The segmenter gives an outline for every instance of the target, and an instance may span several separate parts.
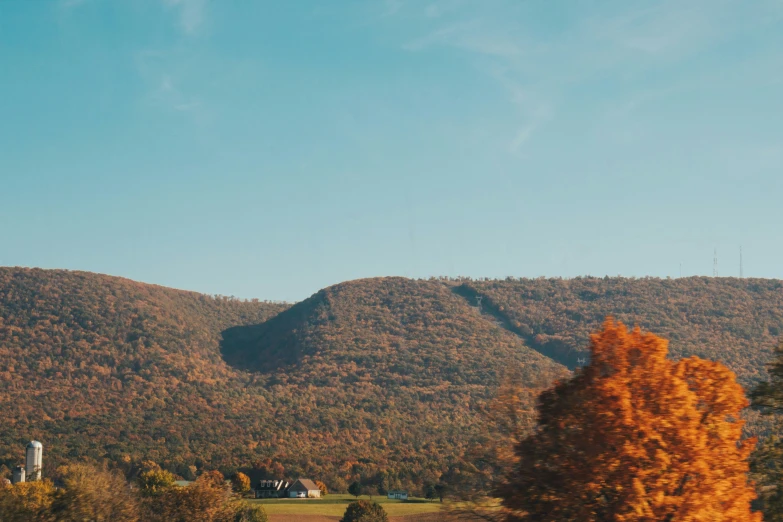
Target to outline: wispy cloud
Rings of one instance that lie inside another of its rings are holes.
[[[515,153],[519,152],[523,145],[526,143],[538,126],[537,122],[529,122],[520,128],[509,145],[509,151]]]
[[[509,99],[516,109],[518,117],[521,121],[508,147],[509,152],[518,153],[533,135],[535,131],[549,120],[552,114],[552,109],[549,102],[540,98],[537,94],[528,90],[521,84],[499,73],[496,77],[509,94]]]
[[[637,52],[653,57],[665,56],[682,59],[724,35],[726,27],[726,7],[734,0],[697,0],[686,3],[670,0],[664,0],[651,5],[629,2],[624,10],[616,14],[587,17],[581,24],[582,38],[603,52],[611,51],[618,53],[625,51]]]
[[[162,108],[184,112],[192,112],[202,108],[202,101],[197,97],[187,93],[183,88],[175,72],[176,57],[169,52],[149,50],[136,53],[135,60],[136,68],[143,81],[148,85],[146,97],[146,102]]]
[[[195,110],[201,107],[201,102],[196,100],[193,101],[179,104],[174,106],[175,110],[181,111],[185,112]]]
[[[68,10],[77,8],[85,4],[91,0],[60,0],[59,7],[62,9]]]
[[[189,38],[201,33],[206,22],[207,10],[207,0],[159,0],[166,9],[175,14],[181,32],[186,38],[170,49],[147,49],[136,52],[134,58],[137,71],[147,87],[144,99],[145,103],[170,110],[186,113],[198,113],[203,107],[202,100],[194,94],[194,75],[198,76],[188,58],[192,53],[188,42]]]
[[[680,90],[697,88],[701,78],[682,64],[714,49],[727,39],[782,18],[783,10],[781,0],[761,0],[753,10],[737,0],[695,0],[685,3],[678,0],[663,0],[653,3],[635,0],[600,3],[588,10],[543,7],[541,2],[488,1],[480,4],[455,0],[436,0],[419,9],[419,18],[412,22],[409,16],[398,21],[415,29],[405,31],[409,36],[400,43],[405,50],[418,53],[449,49],[465,53],[466,58],[472,57],[478,73],[489,75],[505,89],[520,121],[509,138],[509,152],[518,152],[533,138],[536,132],[553,120],[556,108],[580,98],[582,88],[594,89],[597,84],[605,83],[607,92],[621,95],[606,110],[618,114],[626,114]],[[779,74],[771,71],[767,74],[771,81],[779,79]],[[550,11],[544,24],[541,17],[546,9]],[[650,87],[650,77],[659,79]]]
[[[165,5],[171,8],[178,10],[179,16],[179,22],[180,26],[185,33],[191,35],[197,33],[204,23],[206,14],[206,0],[163,0]]]
[[[525,55],[536,52],[536,46],[519,37],[512,37],[504,26],[490,19],[482,18],[463,18],[435,28],[425,35],[410,40],[402,45],[404,49],[415,52],[424,52],[437,48],[450,48],[492,61],[481,60],[478,70],[494,79],[504,90],[519,120],[508,142],[507,148],[509,152],[517,154],[547,120],[551,113],[551,103],[536,93],[533,86],[514,78],[516,64],[522,63],[526,60]],[[432,12],[441,13],[439,4],[432,4],[425,14],[428,18],[436,18]],[[453,14],[455,3],[448,3],[448,10]]]
[[[412,40],[403,45],[405,49],[413,51],[421,51],[435,46],[452,47],[471,52],[501,57],[508,57],[519,56],[522,52],[518,43],[500,33],[488,30],[477,21],[467,21],[441,27],[424,36]]]
[[[425,10],[425,15],[430,18],[436,18],[442,15],[440,8],[437,4],[432,4],[428,6],[427,6]]]
[[[154,92],[153,97],[164,104],[178,111],[188,111],[193,110],[199,107],[201,103],[198,99],[186,96],[175,84],[172,76],[164,75],[161,79],[158,89]]]
[[[438,0],[424,7],[424,15],[429,18],[437,18],[448,15],[451,12],[460,8],[464,4],[464,0]]]
[[[403,0],[384,0],[383,4],[382,17],[388,17],[396,15],[403,8],[404,4]]]

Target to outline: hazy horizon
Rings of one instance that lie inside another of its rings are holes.
[[[428,280],[433,277],[437,279],[447,277],[453,280],[464,278],[474,281],[482,281],[486,279],[493,281],[503,281],[510,277],[515,280],[537,280],[543,277],[548,280],[603,279],[607,277],[614,279],[642,280],[649,279],[654,280],[704,278],[715,278],[711,275],[669,276],[626,276],[620,275],[610,276],[606,275],[602,276],[587,274],[572,276],[535,276],[531,277],[523,276],[492,277],[488,276],[454,276],[436,275],[417,277],[413,277],[397,275],[380,275],[349,279],[328,284],[322,287],[316,288],[300,299],[275,299],[262,296],[227,294],[223,292],[204,292],[197,289],[174,287],[153,282],[135,279],[119,274],[86,271],[79,269],[55,268],[48,268],[29,266],[8,266],[0,265],[0,268],[17,269],[35,269],[56,271],[77,272],[130,280],[138,283],[164,287],[174,290],[199,293],[207,295],[229,297],[244,300],[257,300],[291,304],[300,302],[312,296],[323,289],[344,283],[387,278],[400,278],[414,280]],[[751,277],[746,276],[741,279],[754,280],[760,280],[783,281],[781,278],[773,278]],[[730,275],[724,276],[719,275],[717,279],[739,279],[739,277]]]

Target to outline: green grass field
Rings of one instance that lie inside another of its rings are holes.
[[[331,494],[321,499],[268,499],[250,500],[249,502],[262,504],[268,514],[310,515],[342,516],[348,504],[356,499],[352,495]],[[390,517],[439,512],[441,505],[437,500],[432,502],[424,499],[412,498],[406,501],[389,499],[379,496],[373,496],[372,500],[382,505]],[[370,500],[369,496],[360,496],[359,499]]]

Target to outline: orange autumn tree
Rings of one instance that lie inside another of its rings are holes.
[[[508,522],[554,521],[681,522],[761,522],[761,514],[751,512],[750,503],[756,496],[747,478],[747,458],[755,443],[752,439],[740,442],[743,422],[738,417],[748,402],[732,371],[721,364],[693,357],[674,362],[666,358],[668,341],[637,329],[630,331],[622,324],[608,317],[601,331],[591,336],[591,362],[570,379],[543,393],[539,398],[537,430],[515,446],[518,463],[498,492],[508,513]]]

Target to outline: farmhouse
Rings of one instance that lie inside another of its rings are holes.
[[[282,480],[261,480],[257,485],[254,491],[255,495],[255,498],[281,498],[286,497],[290,484],[289,482]]]
[[[407,491],[399,490],[390,490],[387,495],[388,499],[392,499],[407,500],[408,498],[408,493]]]
[[[318,498],[321,496],[321,492],[317,485],[312,481],[308,479],[302,479],[300,478],[292,484],[288,490],[288,498]]]

